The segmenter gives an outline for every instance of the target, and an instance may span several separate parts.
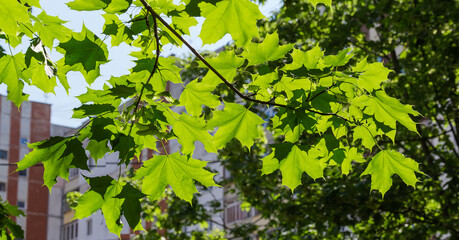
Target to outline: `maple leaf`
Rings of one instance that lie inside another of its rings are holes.
[[[134,187],[129,183],[125,184],[122,189],[122,191],[114,198],[124,199],[121,207],[122,209],[122,213],[125,217],[130,227],[135,230],[143,230],[140,219],[141,209],[140,199],[146,196],[142,192]]]
[[[373,138],[375,137],[370,131],[367,127],[363,126],[356,126],[353,130],[353,134],[354,142],[359,139],[363,140],[362,141],[362,145],[367,148],[371,150],[372,148],[376,143],[375,139]]]
[[[214,186],[218,186],[213,179],[214,174],[204,169],[206,162],[187,157],[176,152],[169,155],[157,155],[150,159],[144,162],[144,164],[136,173],[135,179],[139,179],[143,178],[142,188],[143,192],[147,194],[150,199],[154,200],[161,196],[167,185],[170,185],[177,196],[191,203],[193,196],[197,191],[193,181],[194,179],[207,187]]]
[[[225,103],[225,108],[221,111],[215,111],[213,118],[209,121],[207,126],[210,128],[214,128],[218,127],[214,137],[215,146],[219,149],[221,148],[233,138],[237,138],[243,146],[250,148],[253,144],[253,140],[259,137],[258,125],[264,123],[264,120],[241,105],[233,103]]]
[[[273,128],[281,130],[281,134],[285,134],[285,141],[292,142],[292,143],[298,141],[300,137],[304,131],[311,131],[316,122],[313,118],[313,114],[308,112],[307,114],[305,109],[298,109],[293,111],[291,110],[280,110],[272,120],[273,122]]]
[[[354,55],[355,54],[350,54],[351,50],[351,48],[348,48],[341,51],[336,55],[329,55],[324,57],[324,64],[328,66],[344,66]]]
[[[25,23],[30,23],[30,21],[27,7],[14,0],[4,0],[0,9],[0,29],[6,34],[10,37],[17,37],[17,33],[19,30],[18,22]]]
[[[85,170],[89,170],[87,164],[87,157],[81,142],[75,138],[52,137],[49,139],[39,142],[28,144],[28,148],[34,149],[25,156],[22,160],[18,162],[18,167],[16,171],[20,171],[32,166],[42,161],[45,170],[43,175],[44,183],[50,190],[56,182],[58,176],[68,180],[69,170],[72,167],[78,167]]]
[[[314,179],[323,177],[323,170],[326,166],[326,164],[317,159],[322,155],[320,151],[314,148],[307,151],[305,146],[301,146],[299,147],[291,143],[282,143],[274,145],[273,152],[269,155],[262,159],[263,163],[262,174],[269,174],[279,168],[282,173],[282,184],[287,186],[293,191],[297,186],[301,184],[301,179],[303,172],[305,172]]]
[[[321,3],[329,7],[331,7],[332,0],[308,0],[314,7],[315,9],[317,5],[317,4]]]
[[[264,17],[259,10],[257,5],[247,0],[225,0],[219,2],[215,5],[203,2],[198,5],[201,10],[201,16],[206,18],[202,26],[200,36],[203,41],[203,44],[209,44],[217,42],[219,40],[227,33],[231,34],[234,41],[240,46],[244,46],[251,41],[253,37],[259,37],[256,25],[257,20],[264,18]]]
[[[66,71],[80,71],[84,75],[87,82],[91,84],[99,74],[99,68],[100,64],[107,62],[108,53],[107,46],[95,35],[83,25],[81,32],[72,34],[72,38],[68,41],[58,44],[58,50],[67,55],[57,63],[64,66],[61,67],[67,66]]]
[[[219,101],[217,96],[210,92],[216,88],[214,86],[201,83],[199,83],[195,80],[186,85],[185,90],[181,93],[180,97],[180,101],[181,105],[185,106],[187,110],[191,115],[198,116],[202,113],[202,105],[205,105],[211,108],[214,108],[220,105],[220,101]]]
[[[365,114],[374,115],[375,119],[379,122],[383,123],[391,128],[396,129],[396,123],[397,121],[410,130],[417,133],[416,124],[408,115],[409,114],[416,116],[420,114],[418,112],[413,110],[411,105],[405,105],[401,104],[399,100],[388,96],[383,90],[375,91],[375,96],[371,96],[363,95],[358,97],[354,99],[353,103],[363,110]]]
[[[237,69],[244,64],[244,59],[236,56],[236,55],[229,51],[224,51],[219,54],[218,57],[214,58],[207,59],[208,63],[218,71],[228,82],[232,83],[234,78],[237,74]],[[202,83],[208,85],[216,86],[221,83],[222,83],[221,79],[217,77],[214,72],[209,70],[207,74],[203,78]],[[200,63],[201,66],[205,67],[204,63]]]
[[[111,45],[114,46],[119,46],[122,42],[131,43],[133,39],[133,31],[129,28],[120,20],[116,14],[104,14],[103,17],[105,19],[105,23],[103,31],[104,34],[111,35]]]
[[[358,86],[370,92],[381,88],[381,83],[388,80],[388,74],[393,71],[386,68],[382,63],[375,63],[367,64],[365,59],[358,63],[356,67],[352,69],[355,71],[364,72],[359,75]]]
[[[287,52],[293,48],[294,44],[287,44],[279,47],[279,38],[277,32],[272,34],[268,34],[265,38],[262,43],[248,43],[246,47],[246,51],[244,51],[242,55],[247,59],[249,63],[248,66],[264,63],[268,61],[272,61],[280,59],[284,57]]]
[[[99,209],[101,209],[106,222],[106,225],[109,231],[118,235],[119,237],[123,226],[120,220],[124,198],[117,198],[126,183],[119,182],[108,176],[102,176],[104,177],[86,178],[91,188],[78,199],[78,204],[75,208],[75,219],[82,219],[88,217]]]
[[[319,45],[316,45],[315,47],[305,52],[301,50],[295,48],[291,54],[291,55],[293,59],[292,63],[285,65],[283,69],[286,70],[293,70],[298,69],[304,66],[308,69],[321,69],[325,66],[322,58],[325,52],[320,49]]]
[[[83,0],[74,0],[74,1],[67,3],[66,2],[67,6],[74,10],[81,11],[86,11],[99,10],[104,9],[111,0],[93,0],[89,1]]]
[[[415,172],[423,174],[419,169],[418,164],[412,158],[407,158],[402,154],[393,150],[383,150],[374,156],[365,170],[360,176],[371,175],[371,188],[377,190],[381,192],[383,197],[390,188],[392,184],[392,175],[396,174],[408,185],[415,187],[416,182],[418,181],[416,177]]]
[[[4,82],[7,86],[8,94],[8,100],[11,100],[15,105],[19,107],[22,103],[28,99],[28,95],[23,94],[24,82],[19,78],[22,78],[22,71],[26,66],[24,60],[24,56],[21,52],[13,56],[9,55],[5,55],[0,58],[0,84]]]
[[[41,21],[35,21],[33,28],[39,33],[40,38],[45,46],[52,48],[54,40],[56,39],[62,42],[68,41],[72,35],[72,31],[63,25],[67,21],[64,21],[57,17],[48,15],[43,11],[36,17]]]
[[[74,206],[75,212],[74,218],[77,219],[81,219],[86,218],[90,216],[102,207],[104,203],[104,199],[101,195],[94,191],[89,190],[81,196],[78,200],[78,204],[75,208]]]
[[[194,150],[195,145],[194,144],[195,141],[199,141],[204,144],[205,148],[208,152],[216,152],[212,137],[207,130],[204,120],[199,118],[193,117],[186,114],[181,114],[178,120],[171,124],[173,127],[173,132],[177,137],[179,142],[182,146],[181,150],[183,154],[191,154]]]
[[[285,76],[283,76],[280,80],[275,83],[273,87],[275,92],[285,92],[287,98],[291,99],[294,95],[294,90],[297,90],[302,89],[306,91],[310,90],[311,85],[311,81],[305,78],[297,78],[299,79],[292,78]]]
[[[353,147],[350,148],[347,148],[345,152],[345,158],[344,158],[342,163],[341,164],[341,169],[342,173],[346,175],[349,174],[350,171],[352,167],[351,163],[354,161],[360,163],[366,162],[362,155],[362,153],[358,152],[358,149]]]

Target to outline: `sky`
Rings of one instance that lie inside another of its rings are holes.
[[[85,81],[82,75],[78,72],[69,72],[67,76],[70,87],[70,90],[68,95],[60,84],[55,89],[55,94],[46,94],[34,86],[26,86],[23,91],[29,95],[29,101],[33,101],[51,104],[51,123],[53,124],[78,128],[85,119],[71,119],[73,113],[72,109],[82,105],[75,97],[86,92],[87,87],[97,89],[101,89],[106,81],[112,76],[121,76],[129,73],[129,69],[135,66],[133,59],[128,54],[135,49],[123,43],[118,47],[109,48],[109,62],[101,66],[101,75],[90,87]],[[64,25],[77,32],[81,31],[83,23],[89,29],[98,35],[103,40],[104,36],[100,34],[102,31],[104,20],[100,13],[102,11],[81,12],[70,10],[65,3],[71,1],[53,0],[40,0],[41,7],[46,11],[48,15],[58,16],[63,20],[69,21]],[[214,44],[202,46],[202,42],[198,37],[203,20],[201,17],[197,26],[190,28],[191,36],[184,37],[198,52],[206,50],[212,51],[222,46],[232,40],[228,34],[218,42]],[[281,0],[268,0],[264,5],[260,6],[260,10],[266,17],[270,17],[276,11],[281,7]],[[186,47],[180,48],[168,44],[163,47],[162,55],[165,56],[172,54],[179,56],[189,56],[191,53]],[[56,61],[63,56],[54,50],[51,54],[52,61]],[[6,95],[6,84],[0,84],[0,95]],[[26,47],[20,44],[13,52],[25,51]],[[108,37],[104,42],[109,46],[110,40]]]

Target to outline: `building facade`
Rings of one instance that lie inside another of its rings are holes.
[[[43,186],[43,166],[39,164],[23,171],[15,172],[16,168],[16,163],[22,159],[29,151],[26,143],[41,141],[49,138],[50,136],[63,134],[72,129],[65,127],[51,125],[50,120],[51,105],[47,104],[35,102],[24,102],[19,109],[15,105],[8,101],[6,96],[0,96],[0,196],[12,205],[16,205],[25,213],[27,217],[19,217],[15,220],[25,230],[25,238],[29,240],[42,240],[48,238],[48,229],[53,227],[59,220],[59,215],[48,214],[50,199],[52,196],[46,186]]]

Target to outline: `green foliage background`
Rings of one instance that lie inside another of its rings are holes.
[[[209,216],[193,198],[198,186],[209,187],[221,185],[240,194],[241,200],[260,211],[267,225],[223,226],[224,232],[207,233],[196,231],[190,237],[197,239],[217,239],[225,237],[248,237],[254,233],[267,239],[415,238],[458,237],[457,172],[459,143],[457,36],[458,1],[445,1],[440,4],[433,1],[285,1],[279,13],[270,19],[264,18],[255,4],[247,0],[201,1],[112,0],[74,1],[66,4],[75,11],[102,10],[105,21],[101,37],[84,27],[78,33],[63,26],[63,21],[42,11],[38,0],[18,1],[6,0],[0,12],[0,35],[6,46],[0,50],[0,82],[8,86],[8,98],[18,106],[29,97],[22,92],[23,85],[34,85],[46,93],[52,93],[58,81],[68,91],[67,72],[79,71],[90,85],[100,74],[100,66],[109,61],[109,48],[124,43],[132,47],[135,66],[128,75],[110,78],[102,90],[91,89],[78,97],[82,105],[74,110],[74,118],[89,118],[88,122],[72,136],[56,137],[28,145],[33,149],[18,165],[18,171],[42,162],[45,168],[44,183],[50,190],[59,176],[67,180],[71,167],[88,171],[86,149],[95,160],[109,153],[118,152],[120,169],[127,166],[145,147],[163,153],[144,162],[142,168],[118,179],[107,176],[86,179],[91,189],[73,201],[77,218],[84,218],[99,210],[103,212],[109,230],[119,235],[123,226],[119,219],[123,214],[132,230],[142,230],[141,221],[157,219],[156,224],[170,238],[186,238],[180,226],[208,222]],[[204,43],[215,43],[228,32],[235,43],[222,52],[203,57],[182,38],[196,22],[196,15],[205,18],[200,36]],[[195,140],[202,142],[207,152],[218,153],[221,162],[232,174],[232,178],[216,184],[205,162],[192,158]],[[162,46],[168,43],[188,46],[196,58],[184,60],[164,56]],[[181,84],[184,90],[179,99],[174,99],[167,90],[169,82]],[[175,139],[181,144],[180,151],[167,153],[164,143]],[[168,214],[161,214],[157,202],[164,197],[169,201]],[[55,49],[65,56],[54,62],[47,53]],[[155,229],[138,238],[159,238]],[[370,28],[378,39],[368,39],[365,33]],[[13,54],[12,48],[21,48],[27,40],[30,46]],[[266,131],[272,134],[272,143],[267,144]],[[130,21],[120,21],[120,15],[129,17]],[[215,203],[214,211],[222,211],[222,207]],[[184,105],[185,113],[175,110]]]

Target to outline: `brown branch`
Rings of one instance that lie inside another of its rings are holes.
[[[346,118],[339,115],[335,113],[325,113],[314,110],[308,108],[304,109],[309,112],[315,113],[320,115],[327,116],[335,116],[344,120],[347,122],[354,123],[354,122],[347,119]]]
[[[232,90],[240,97],[245,100],[257,103],[293,109],[293,108],[286,105],[268,101],[263,101],[251,98],[247,96],[242,93],[234,86],[228,81],[213,67],[183,38],[179,33],[175,30],[162,18],[157,14],[145,0],[139,0],[155,19],[156,18],[180,40],[184,44],[188,47],[193,54],[200,60],[221,80]]]
[[[139,107],[144,91],[146,85],[148,85],[153,76],[157,69],[160,55],[160,41],[158,33],[157,24],[157,19],[155,15],[153,15],[153,22],[154,26],[153,27],[154,32],[154,36],[156,43],[156,57],[154,65],[152,70],[145,84],[143,84],[138,98],[136,104],[135,102],[135,107],[133,113],[134,114],[136,113]],[[131,127],[129,131],[129,136],[131,132],[134,124],[134,120],[131,125]],[[149,26],[148,19],[146,19],[147,23]]]
[[[315,98],[328,91],[333,87],[336,86],[336,83],[333,84],[329,87],[323,90],[317,94],[315,95],[314,95],[310,100],[308,96],[307,100],[309,102],[310,102],[314,100]]]

